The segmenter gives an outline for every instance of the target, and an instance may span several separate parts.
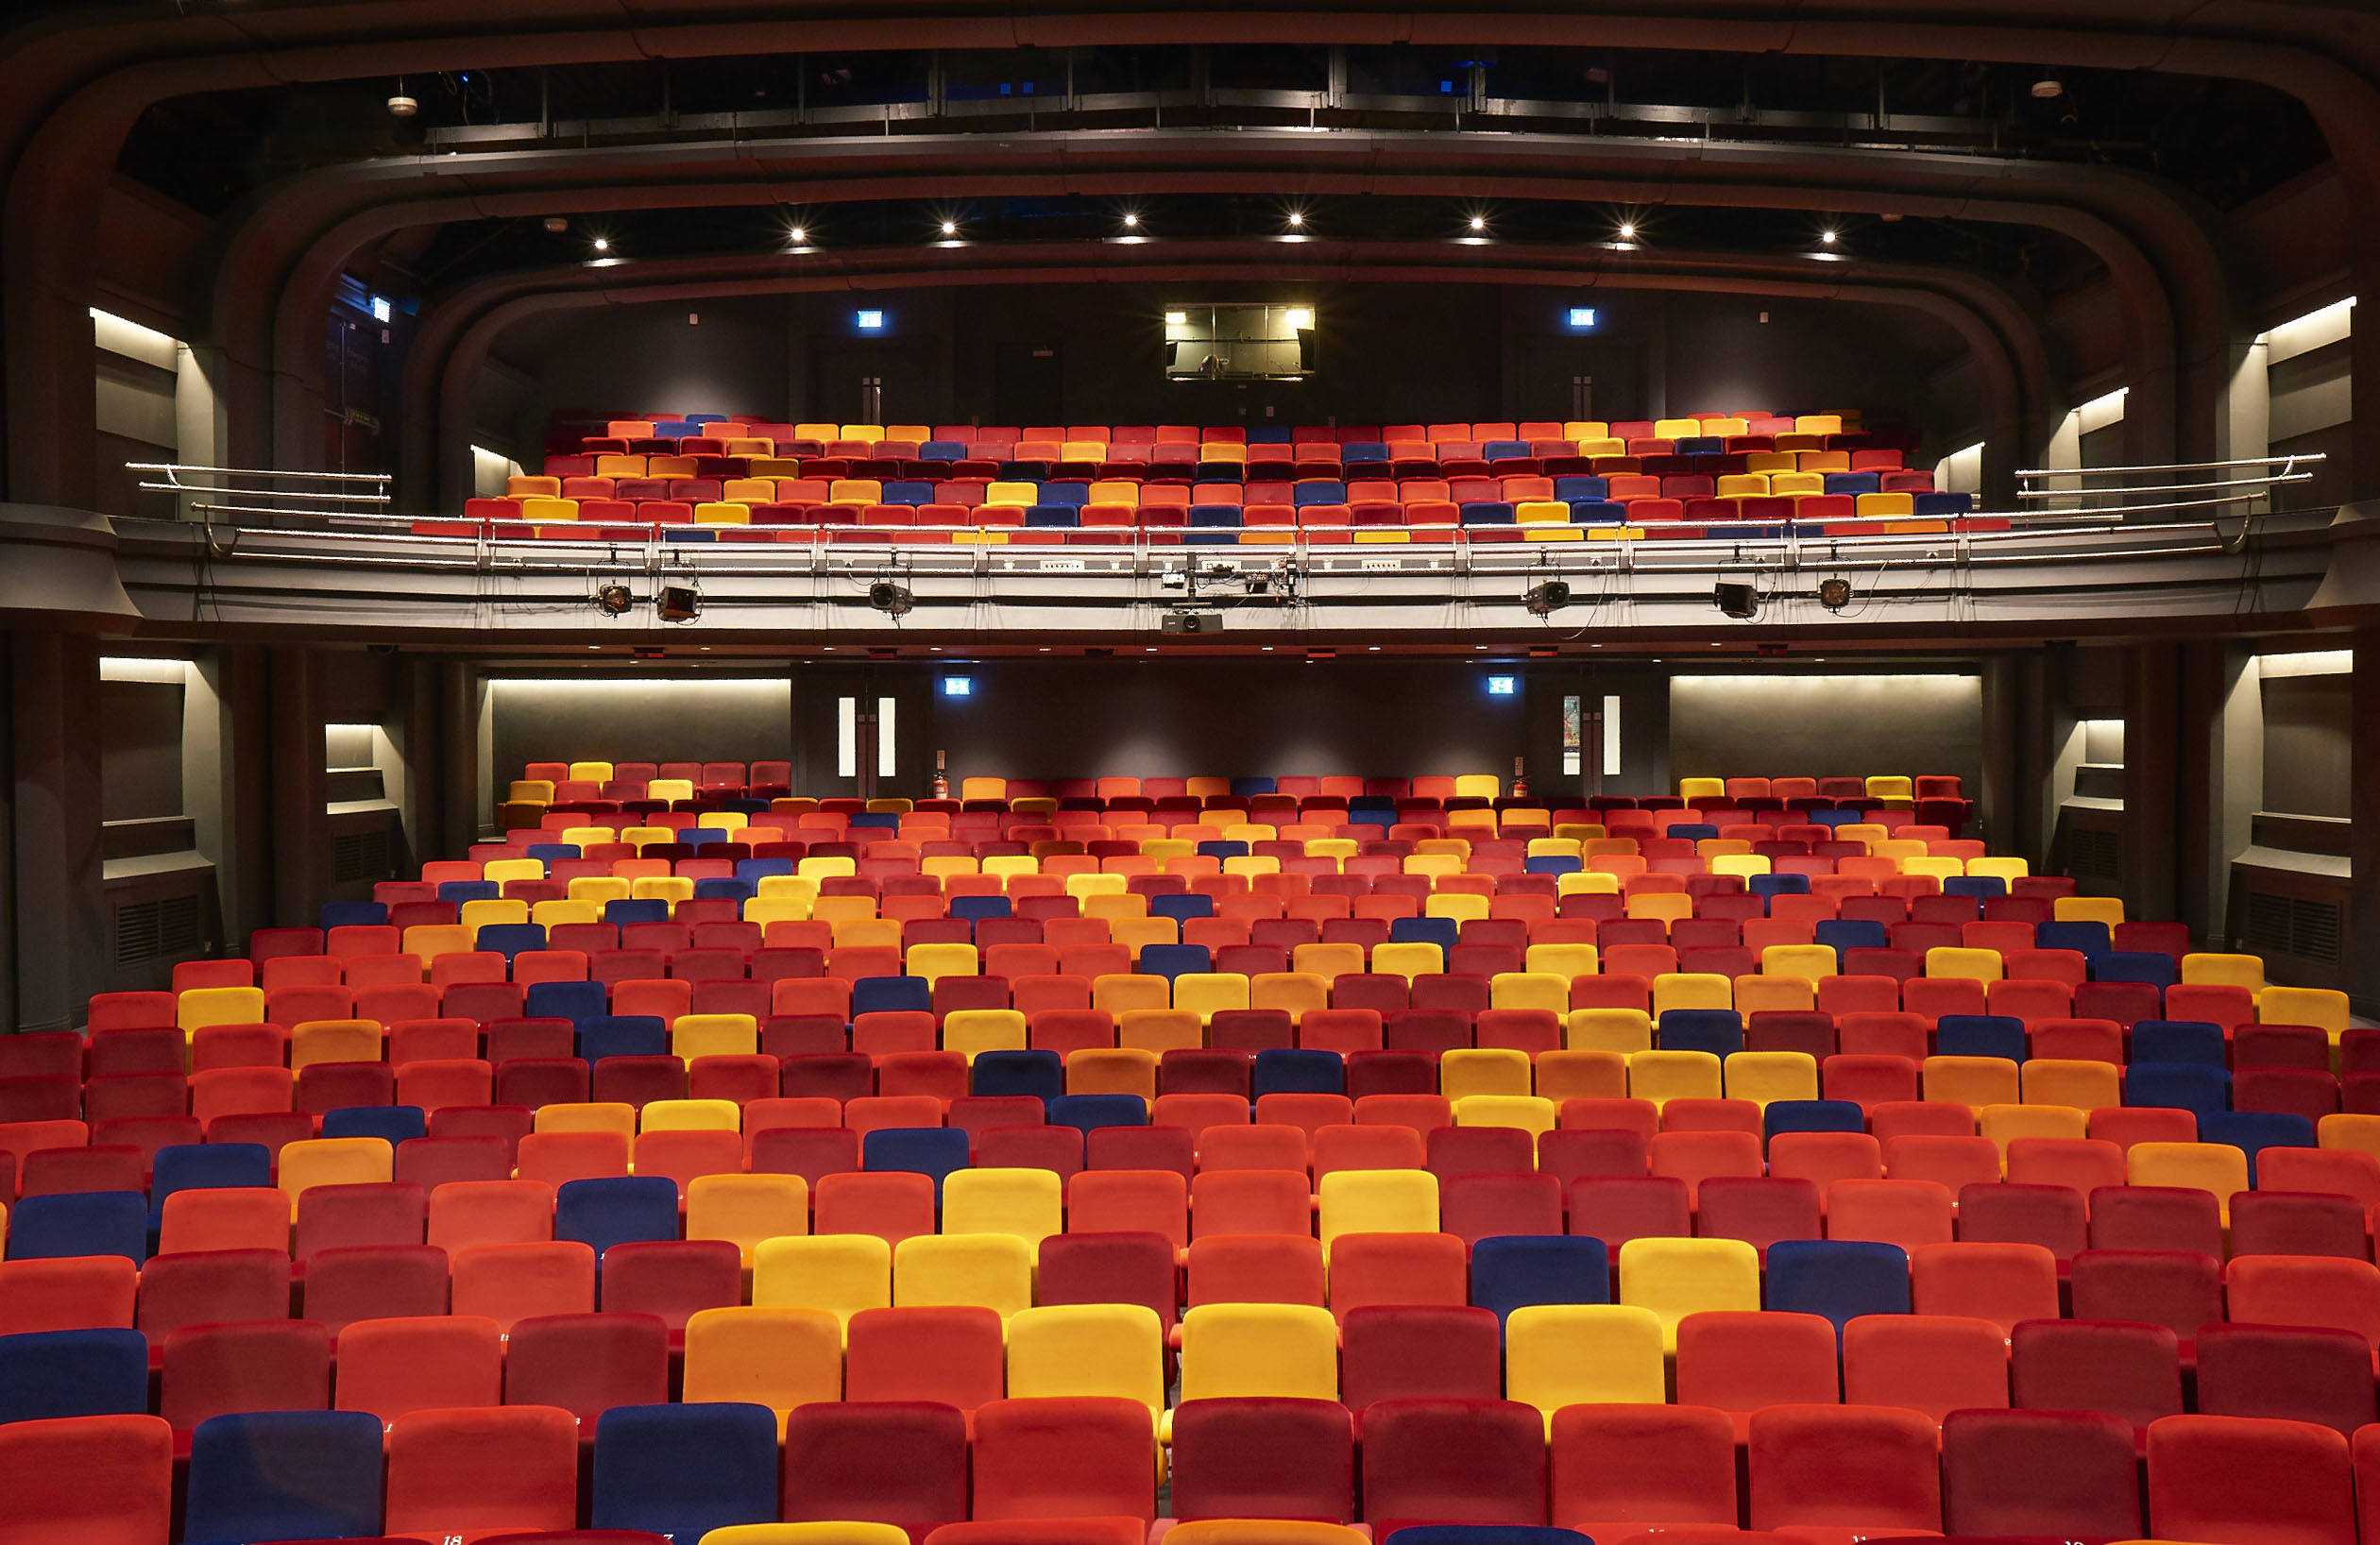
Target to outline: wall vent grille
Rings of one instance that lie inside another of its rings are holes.
[[[332,837],[332,880],[334,885],[382,880],[392,877],[392,857],[388,830],[382,829],[340,833]]]
[[[120,967],[191,954],[202,945],[202,911],[199,896],[189,894],[122,904],[113,908],[114,961]]]

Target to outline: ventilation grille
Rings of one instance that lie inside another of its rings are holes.
[[[120,967],[187,955],[199,949],[203,942],[200,897],[191,894],[122,904],[113,908],[114,961]]]
[[[2251,892],[2246,901],[2243,942],[2252,951],[2268,955],[2286,955],[2310,962],[2330,965],[2339,964],[2343,923],[2341,907],[2338,903],[2287,896],[2271,892]]]
[[[332,840],[332,883],[336,884],[382,880],[393,877],[392,857],[388,830],[382,828],[336,834]]]
[[[2114,881],[2120,877],[2121,849],[2120,839],[2115,831],[2082,829],[2069,834],[2067,858],[2069,873],[2075,876]]]

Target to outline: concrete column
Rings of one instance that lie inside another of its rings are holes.
[[[2351,887],[2347,921],[2347,964],[2349,990],[2356,1011],[2367,1016],[2380,1015],[2380,630],[2368,630],[2355,636],[2354,646],[2351,815]]]
[[[296,648],[275,648],[268,661],[269,752],[272,912],[279,926],[312,925],[329,893],[331,864],[326,804],[325,740],[318,661],[311,652]]]
[[[437,775],[442,806],[436,826],[436,857],[454,857],[464,854],[479,830],[482,800],[481,776],[480,678],[473,670],[456,662],[437,666],[437,693],[440,731],[437,739],[439,765]],[[417,769],[417,782],[430,782]]]
[[[2224,641],[2211,640],[2182,646],[2181,721],[2177,919],[2187,924],[2197,941],[2219,941],[2226,927],[2230,859],[2248,843],[2252,820],[2261,794],[2261,717],[2256,675],[2244,650]]]
[[[2145,644],[2127,652],[2124,677],[2125,750],[2122,894],[2129,917],[2170,920],[2180,915],[2181,790],[2185,779],[2183,736],[2181,646],[2168,644]]]
[[[15,960],[12,1027],[24,1031],[69,1029],[82,1023],[88,997],[104,988],[112,930],[105,900],[101,832],[99,722],[92,707],[99,698],[98,647],[93,637],[24,629],[10,639],[7,723],[11,810],[8,882],[11,891]]]

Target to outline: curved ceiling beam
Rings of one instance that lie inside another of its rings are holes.
[[[745,257],[570,267],[492,277],[464,286],[425,312],[404,371],[401,411],[402,485],[416,501],[437,487],[450,501],[468,482],[467,437],[457,427],[469,423],[468,387],[496,335],[513,320],[536,311],[733,296],[998,284],[1248,280],[1292,268],[1302,278],[1352,281],[1498,283],[1707,291],[1879,303],[1925,311],[1957,331],[1982,371],[1994,446],[2006,448],[1998,477],[2015,466],[2015,440],[2030,401],[2046,388],[2033,322],[2013,295],[1961,270],[1890,264],[1867,264],[1857,280],[1814,273],[1809,263],[1708,253],[1592,253],[1566,262],[1511,250],[1412,243],[1229,241],[1125,248],[1126,262],[1105,246],[1056,244],[978,249],[902,248],[840,254],[824,267],[792,275],[779,262]]]
[[[2220,256],[2189,208],[2144,178],[2095,169],[1880,152],[1601,143],[1511,135],[1216,133],[1186,131],[1001,137],[954,136],[789,146],[650,147],[642,152],[552,151],[412,159],[314,174],[275,192],[243,224],[217,274],[217,337],[242,375],[272,371],[276,395],[296,394],[300,410],[280,415],[275,466],[315,452],[311,415],[321,394],[318,325],[334,280],[357,249],[410,224],[638,208],[797,204],[992,193],[1357,193],[1768,208],[1970,219],[2043,227],[2082,244],[2106,263],[2127,314],[2127,376],[2140,399],[2144,461],[2173,450],[2171,416],[2158,417],[2159,384],[2184,375],[2224,377],[2232,333],[2230,294]],[[259,416],[244,410],[243,450],[264,452]],[[2158,262],[2129,233],[2150,230]],[[2175,317],[2190,324],[2177,347]]]
[[[105,180],[141,110],[169,95],[398,73],[782,52],[790,43],[811,49],[986,48],[1245,41],[1684,49],[1862,57],[1959,59],[2152,70],[2257,81],[2298,96],[2316,113],[2350,182],[2367,235],[2380,218],[2380,18],[2358,0],[2079,0],[2048,15],[2036,0],[1975,0],[1947,13],[1885,11],[1855,0],[1498,0],[1432,11],[1337,9],[1326,0],[1282,0],[1260,10],[1190,10],[1144,3],[1114,12],[1021,13],[998,0],[932,0],[892,15],[853,1],[808,8],[795,28],[773,0],[549,0],[528,10],[459,0],[418,0],[398,8],[378,0],[293,0],[233,13],[113,8],[95,17],[48,17],[0,38],[0,164],[8,170],[0,270],[8,335],[8,488],[15,498],[76,503],[90,482],[91,405],[60,384],[81,380],[79,324],[90,295],[84,254],[95,237],[96,203],[82,193]],[[2357,395],[2380,409],[2380,367]],[[2380,366],[2380,338],[2357,349]]]

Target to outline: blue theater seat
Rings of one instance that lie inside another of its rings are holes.
[[[542,925],[532,923],[484,925],[478,929],[474,941],[476,949],[481,952],[502,954],[509,966],[518,955],[525,951],[541,951],[547,947],[547,932]]]
[[[1911,1313],[1908,1256],[1899,1247],[1884,1243],[1834,1240],[1785,1240],[1773,1243],[1767,1250],[1764,1305],[1768,1310],[1820,1315],[1833,1322],[1839,1333],[1849,1320],[1863,1315]]]
[[[1022,1095],[1046,1100],[1062,1095],[1064,1080],[1062,1061],[1056,1051],[1002,1049],[978,1052],[969,1065],[970,1093],[978,1097]]]
[[[1508,525],[1516,523],[1515,506],[1505,501],[1474,501],[1462,504],[1459,508],[1459,523],[1464,526],[1484,525]]]
[[[357,925],[384,926],[388,921],[387,907],[381,902],[330,902],[320,907],[318,925],[326,931],[333,927]],[[490,884],[486,894],[492,897],[497,893],[497,888]],[[446,900],[443,885],[439,899]]]
[[[1825,492],[1829,495],[1858,495],[1879,492],[1879,475],[1874,472],[1830,471],[1826,474]]]
[[[75,1417],[137,1414],[146,1412],[149,1377],[147,1336],[130,1328],[98,1328],[0,1335],[0,1423]]]
[[[2258,1156],[2268,1147],[2313,1148],[2318,1145],[2314,1123],[2303,1114],[2287,1112],[2202,1112],[2198,1114],[2198,1136],[2201,1143],[2224,1144],[2243,1149],[2248,1159],[2250,1183],[2253,1187]]]
[[[2022,1063],[2026,1059],[2028,1048],[2024,1021],[2013,1016],[1988,1015],[1943,1015],[1937,1023],[1936,1054],[1946,1056],[1999,1058]]]
[[[1293,485],[1293,504],[1300,507],[1322,504],[1343,504],[1347,502],[1346,485],[1340,480],[1300,480]]]
[[[1142,945],[1135,965],[1137,974],[1164,976],[1169,982],[1183,974],[1204,974],[1213,970],[1211,953],[1205,945],[1160,944]]]
[[[80,1256],[122,1255],[139,1265],[147,1257],[147,1201],[140,1192],[126,1191],[36,1196],[20,1198],[8,1221],[7,1258],[10,1260],[43,1259]]]
[[[1148,1125],[1148,1104],[1135,1095],[1124,1094],[1066,1095],[1047,1101],[1048,1124],[1074,1127],[1085,1132],[1106,1127],[1137,1127]]]
[[[2134,1107],[2185,1109],[2200,1116],[2221,1113],[2228,1108],[2231,1076],[2226,1069],[2195,1063],[2145,1062],[2135,1061],[2123,1068],[2123,1105]]]
[[[1866,1129],[1863,1110],[1853,1101],[1821,1099],[1817,1100],[1772,1100],[1762,1110],[1764,1141],[1786,1132],[1863,1132]]]
[[[1483,1238],[1471,1249],[1469,1299],[1473,1306],[1493,1309],[1502,1323],[1515,1308],[1542,1304],[1601,1304],[1609,1302],[1609,1267],[1607,1248],[1601,1239],[1572,1236],[1507,1235]]]
[[[2094,921],[2043,923],[2036,925],[2035,947],[2040,949],[2071,950],[2082,954],[2092,962],[2113,952],[2112,935],[2106,923]]]
[[[1215,898],[1202,892],[1185,892],[1155,894],[1149,897],[1149,915],[1181,919],[1210,917],[1215,915]]]
[[[327,1138],[373,1137],[388,1142],[392,1146],[427,1135],[426,1112],[418,1106],[342,1107],[324,1112],[320,1119],[320,1136]]]
[[[1390,921],[1389,939],[1392,942],[1420,942],[1436,944],[1443,954],[1459,942],[1460,923],[1454,918],[1416,916],[1396,918]]]
[[[580,1024],[607,1015],[608,996],[604,983],[593,981],[552,981],[530,984],[524,996],[524,1016],[535,1018],[563,1018]]]
[[[1292,1093],[1345,1094],[1344,1061],[1337,1052],[1316,1049],[1267,1048],[1255,1052],[1250,1076],[1250,1098],[1258,1098],[1266,1094]]]
[[[2139,983],[2163,988],[2174,986],[2178,980],[2177,963],[2172,957],[2160,951],[2137,952],[2112,950],[2090,960],[2091,979],[2100,981]]]
[[[599,1260],[613,1244],[677,1239],[679,1235],[677,1181],[663,1176],[630,1176],[586,1179],[565,1181],[557,1188],[552,1237],[586,1244],[594,1249]]]
[[[894,481],[882,484],[880,503],[917,506],[934,502],[936,484],[924,481]]]
[[[949,898],[946,908],[950,916],[973,921],[987,918],[1005,918],[1013,914],[1010,898],[1005,895],[961,895]]]
[[[1029,528],[1077,528],[1080,524],[1079,506],[1045,503],[1028,508],[1024,522]]]
[[[2228,1045],[2222,1027],[2212,1023],[2193,1021],[2141,1020],[2132,1027],[2129,1060],[2136,1062],[2197,1064],[2219,1069],[2228,1066]]]
[[[901,976],[861,978],[852,984],[851,1011],[855,1018],[861,1013],[884,1011],[932,1011],[931,988],[925,977]]]
[[[615,926],[634,923],[669,921],[669,903],[665,900],[656,898],[612,899],[604,903],[604,921]]]
[[[219,1416],[201,1422],[192,1436],[184,1539],[190,1545],[224,1545],[268,1540],[378,1537],[382,1517],[382,1427],[378,1416],[363,1411],[280,1411]]]
[[[862,1168],[871,1171],[889,1171],[925,1174],[933,1180],[938,1197],[943,1180],[951,1172],[970,1166],[969,1135],[962,1128],[884,1128],[867,1132],[862,1139]]]
[[[693,1403],[615,1407],[603,1413],[597,1422],[592,1466],[589,1525],[595,1530],[628,1530],[658,1534],[688,1545],[715,1528],[775,1520],[778,1509],[778,1451],[775,1417],[766,1405],[732,1403]],[[378,1529],[376,1509],[372,1525],[346,1533],[371,1535]]]
[[[1608,499],[1608,480],[1603,476],[1588,474],[1568,474],[1555,477],[1553,484],[1555,499],[1567,502],[1586,501],[1602,502]]]
[[[1723,1059],[1743,1049],[1743,1026],[1742,1014],[1732,1010],[1692,1009],[1672,1009],[1660,1013],[1657,1030],[1657,1047],[1661,1050],[1707,1051]]]
[[[1600,526],[1627,524],[1627,508],[1624,503],[1604,500],[1578,500],[1571,502],[1571,521],[1574,524]]]
[[[273,1154],[264,1145],[244,1143],[176,1144],[160,1148],[153,1160],[150,1185],[150,1212],[146,1226],[152,1230],[162,1227],[164,1198],[180,1190],[264,1187],[273,1184]]]
[[[666,1055],[668,1051],[668,1027],[658,1015],[613,1015],[603,1013],[578,1021],[578,1055],[590,1063],[604,1057]]]

